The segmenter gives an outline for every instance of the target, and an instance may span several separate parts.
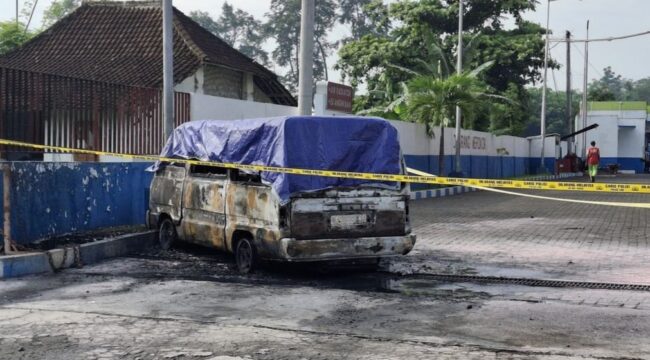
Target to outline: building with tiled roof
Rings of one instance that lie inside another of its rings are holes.
[[[86,2],[75,11],[19,48],[0,57],[0,67],[116,84],[143,87],[158,88],[162,87],[162,10],[158,2],[122,2],[97,1]],[[174,9],[173,23],[174,31],[174,75],[177,91],[292,106],[296,106],[296,100],[280,82],[275,74],[231,47],[225,42],[205,29],[178,10]]]

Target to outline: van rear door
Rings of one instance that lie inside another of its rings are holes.
[[[291,237],[298,239],[343,238],[397,236],[405,235],[408,227],[407,198],[402,192],[391,190],[374,189],[340,190],[335,189],[314,193],[305,193],[291,199]]]

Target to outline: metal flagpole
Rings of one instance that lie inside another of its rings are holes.
[[[571,33],[568,31],[566,31],[566,39],[567,45],[566,52],[566,100],[567,122],[569,133],[574,133],[574,121],[572,118],[572,96],[571,73]],[[574,137],[567,138],[567,154],[571,154],[574,142]]]
[[[456,139],[455,150],[455,176],[461,176],[462,171],[461,164],[461,143],[460,139],[461,135],[461,123],[462,111],[460,107],[456,105],[456,112],[455,135]],[[457,73],[460,75],[462,71],[463,43],[462,39],[463,27],[463,0],[459,0],[459,11],[458,34],[457,66]]]
[[[173,68],[173,27],[172,29],[173,13],[172,0],[162,0],[163,8],[162,7],[163,18],[163,92],[163,126],[165,138],[169,138],[174,128],[174,91]]]
[[[583,87],[581,117],[582,119],[582,128],[585,128],[587,125],[587,114],[588,108],[587,104],[588,78],[588,49],[589,27],[589,21],[588,19],[586,30],[587,31],[584,52],[584,68]],[[586,154],[587,144],[587,138],[586,133],[583,133],[582,138],[582,153],[581,157],[584,157]]]
[[[301,15],[300,48],[299,71],[299,84],[298,107],[300,115],[312,115],[313,63],[314,33],[315,0],[302,0]]]
[[[547,81],[548,64],[549,48],[549,34],[550,12],[550,6],[551,0],[547,0],[547,18],[546,25],[545,48],[544,65],[543,78],[542,101],[542,105],[540,117],[541,121],[540,128],[541,143],[540,166],[540,173],[545,173],[546,170],[544,162],[545,154],[546,121],[546,103]]]

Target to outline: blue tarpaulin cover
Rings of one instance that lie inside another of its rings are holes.
[[[289,116],[240,120],[205,120],[188,122],[176,128],[161,152],[161,156],[221,162],[310,169],[395,174],[401,174],[401,154],[397,131],[388,121],[378,118],[347,116],[327,117],[305,116]],[[290,196],[298,192],[321,190],[334,187],[365,186],[388,188],[397,188],[399,184],[376,181],[297,175],[262,171],[261,176],[263,182],[273,187],[283,203],[289,200]],[[150,170],[155,171],[160,164],[156,163]]]

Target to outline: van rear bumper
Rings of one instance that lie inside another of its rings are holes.
[[[279,255],[282,260],[289,261],[317,261],[384,257],[388,256],[405,255],[411,251],[416,241],[416,237],[413,233],[408,235],[392,237],[374,237],[343,239],[325,239],[299,240],[292,238],[284,238],[280,240],[280,244]]]

